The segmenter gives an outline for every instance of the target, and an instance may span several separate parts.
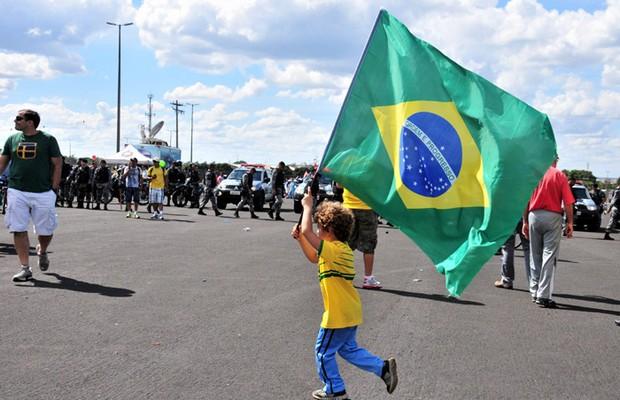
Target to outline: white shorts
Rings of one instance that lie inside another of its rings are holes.
[[[152,204],[162,204],[164,199],[164,189],[150,189],[149,192],[149,202]]]
[[[25,192],[15,189],[9,188],[7,194],[7,209],[4,220],[6,226],[11,233],[18,232],[27,232],[30,220],[32,219],[35,233],[42,236],[48,236],[52,235],[57,226],[57,217],[55,209],[56,194],[52,190],[41,193]]]

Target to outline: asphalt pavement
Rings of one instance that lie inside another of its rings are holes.
[[[46,274],[39,271],[33,256],[34,281],[16,284],[10,278],[18,269],[11,236],[4,228],[0,232],[0,400],[147,399],[310,399],[312,390],[320,388],[314,365],[314,345],[323,307],[314,264],[308,263],[289,234],[298,217],[287,199],[283,222],[270,221],[264,211],[258,220],[251,220],[247,211],[235,220],[230,209],[221,217],[196,215],[196,209],[167,207],[164,221],[151,221],[144,211],[140,220],[127,219],[116,204],[108,212],[58,208],[60,224],[50,248],[50,269]],[[556,309],[542,309],[533,304],[527,291],[521,250],[516,252],[516,289],[495,289],[500,263],[498,256],[489,261],[458,301],[447,298],[443,278],[416,246],[396,229],[381,225],[374,273],[384,286],[383,290],[361,290],[365,321],[358,331],[358,342],[379,356],[397,358],[400,382],[394,394],[388,395],[380,378],[339,362],[351,399],[620,399],[620,329],[613,321],[620,318],[620,233],[615,241],[602,241],[603,232],[577,232],[572,240],[563,239],[555,284]],[[356,252],[357,286],[361,286],[362,259]]]

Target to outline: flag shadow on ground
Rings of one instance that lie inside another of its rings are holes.
[[[406,291],[393,289],[387,289],[383,288],[381,290],[372,290],[379,293],[384,292],[401,296],[408,297],[420,298],[421,299],[437,301],[462,305],[467,305],[484,306],[485,304],[479,302],[459,299],[445,295],[437,294],[433,294],[413,292]],[[362,290],[367,290],[360,287],[355,288]]]
[[[22,287],[33,287],[69,290],[78,292],[99,294],[103,296],[116,297],[131,297],[135,292],[129,289],[112,287],[91,283],[74,279],[60,275],[56,273],[45,273],[44,275],[55,277],[59,282],[52,282],[34,279],[31,280],[32,285],[26,284],[15,285]]]

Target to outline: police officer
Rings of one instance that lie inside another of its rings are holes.
[[[105,160],[101,160],[99,166],[95,170],[94,175],[95,203],[96,205],[92,208],[98,210],[100,209],[100,204],[102,200],[102,196],[105,190],[107,190],[111,180],[111,173],[109,169]],[[107,203],[104,202],[104,210],[108,210]]]
[[[79,162],[79,165],[75,171],[74,176],[74,186],[77,192],[77,208],[84,208],[84,200],[88,193],[89,187],[91,180],[91,170],[87,163],[87,159],[82,158]]]
[[[58,196],[57,203],[59,202],[63,208],[66,200],[70,208],[71,204],[69,197],[70,197],[70,189],[71,189],[69,180],[72,170],[72,166],[66,162],[66,159],[63,155],[62,159],[61,180],[59,193]]]
[[[167,172],[169,188],[167,198],[167,206],[170,206],[170,202],[173,194],[177,187],[184,184],[186,177],[184,173],[181,168],[182,165],[181,161],[175,161],[172,166]]]
[[[605,193],[600,189],[599,188],[597,183],[593,183],[593,188],[590,194],[591,194],[592,199],[595,203],[599,209],[599,215],[600,213],[601,215],[604,210],[604,205],[606,198]]]
[[[205,195],[201,205],[198,211],[198,215],[206,215],[203,210],[206,206],[210,199],[212,206],[216,216],[218,216],[222,214],[217,207],[214,191],[217,184],[217,177],[215,173],[209,168],[208,168],[204,178],[205,191]]]
[[[284,173],[285,163],[282,161],[280,161],[277,167],[274,171],[271,182],[272,188],[272,192],[276,200],[273,205],[268,212],[269,217],[274,220],[274,213],[275,215],[275,220],[284,221],[284,219],[280,217],[280,212],[283,201],[283,197],[285,192],[284,185]]]
[[[614,226],[617,224],[620,219],[620,184],[614,191],[613,195],[607,207],[606,213],[611,211],[611,216],[607,226],[605,233],[604,240],[615,240],[610,234]]]
[[[201,178],[196,164],[191,164],[189,173],[188,174],[188,182],[191,189],[191,201],[190,208],[197,208],[198,206],[200,194],[200,184]]]
[[[253,186],[253,176],[255,172],[255,168],[251,167],[242,177],[241,182],[241,199],[237,206],[234,214],[235,218],[239,218],[239,211],[246,203],[248,206],[251,214],[251,218],[256,219],[260,218],[254,213],[253,198],[253,194],[252,190]]]

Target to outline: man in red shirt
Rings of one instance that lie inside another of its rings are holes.
[[[573,205],[575,201],[566,176],[556,167],[558,158],[556,158],[534,191],[530,199],[523,218],[523,234],[530,239],[530,265],[531,269],[530,290],[533,299],[540,307],[551,308],[555,307],[555,302],[551,299],[553,287],[554,274],[562,233],[562,219],[563,211],[566,212],[566,237],[571,239],[573,231]]]

